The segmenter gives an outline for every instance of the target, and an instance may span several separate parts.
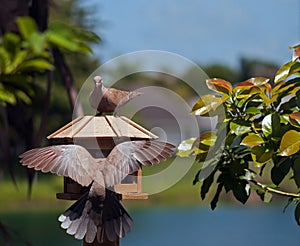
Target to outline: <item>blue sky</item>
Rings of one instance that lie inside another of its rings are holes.
[[[291,52],[288,46],[300,43],[300,0],[197,0],[155,0],[121,1],[107,0],[97,1],[90,1],[88,5],[94,4],[97,18],[105,23],[99,27],[96,31],[104,40],[103,44],[96,48],[96,54],[100,56],[103,62],[123,54],[135,51],[153,49],[174,52],[200,64],[206,64],[214,62],[219,62],[227,64],[233,67],[237,67],[240,56],[268,60],[281,65],[290,59]]]

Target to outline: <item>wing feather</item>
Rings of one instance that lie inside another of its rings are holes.
[[[95,170],[99,168],[97,162],[89,153],[86,149],[78,145],[56,145],[48,147],[37,148],[27,151],[20,155],[20,163],[24,166],[40,171],[45,172],[50,172],[55,173],[61,176],[66,176],[71,178],[75,181],[84,186],[88,186],[92,182],[95,175]]]
[[[141,141],[132,141],[124,142],[119,144],[111,151],[109,155],[105,160],[102,171],[106,186],[113,186],[119,183],[128,175],[138,170],[140,166],[139,167],[139,162],[147,166],[151,166],[172,156],[174,147],[172,144],[156,141],[151,141],[143,140]]]

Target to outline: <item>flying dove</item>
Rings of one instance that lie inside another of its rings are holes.
[[[89,101],[92,108],[97,109],[100,113],[100,114],[104,112],[109,113],[113,112],[114,114],[115,115],[118,108],[122,106],[128,102],[128,101],[137,96],[142,94],[141,92],[133,91],[126,91],[120,90],[113,88],[107,88],[103,85],[103,81],[101,77],[99,76],[95,76],[93,80],[94,80],[94,88],[90,94],[89,97]]]
[[[67,234],[73,235],[77,239],[84,239],[88,243],[92,243],[96,238],[99,243],[103,242],[105,234],[110,241],[115,241],[117,237],[122,238],[128,233],[133,222],[130,216],[121,204],[117,195],[110,187],[120,183],[127,175],[136,171],[140,168],[139,162],[148,167],[165,160],[173,155],[173,145],[168,143],[157,141],[141,140],[124,142],[116,145],[106,158],[94,158],[84,147],[77,145],[57,145],[33,149],[25,152],[20,155],[20,162],[23,166],[44,172],[56,173],[57,175],[69,177],[83,186],[88,186],[89,190],[77,201],[62,214],[58,219],[61,223],[61,227],[66,230]]]

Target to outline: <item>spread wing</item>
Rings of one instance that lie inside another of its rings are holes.
[[[78,145],[56,145],[52,146],[40,148],[36,148],[23,153],[19,157],[21,158],[20,162],[23,166],[27,166],[29,168],[33,168],[38,171],[56,173],[57,175],[69,177],[80,184],[84,186],[88,186],[93,180],[93,178],[98,168],[98,176],[99,174],[99,165],[86,149]]]
[[[173,155],[173,148],[176,148],[172,144],[156,141],[148,141],[145,140],[141,141],[130,141],[121,143],[114,147],[114,148],[106,159],[104,159],[105,162],[103,166],[102,173],[106,186],[113,186],[120,183],[127,175],[132,173],[138,170],[140,166],[140,163],[146,166],[151,166],[155,164],[165,160]]]

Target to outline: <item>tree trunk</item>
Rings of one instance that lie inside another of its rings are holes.
[[[65,61],[64,57],[62,53],[59,49],[55,48],[53,48],[53,54],[55,66],[59,73],[60,74],[68,93],[70,105],[75,112],[74,113],[75,116],[83,116],[84,114],[81,104],[79,102],[76,106],[76,102],[78,94],[77,90],[74,84],[74,80],[71,72],[70,69]]]

